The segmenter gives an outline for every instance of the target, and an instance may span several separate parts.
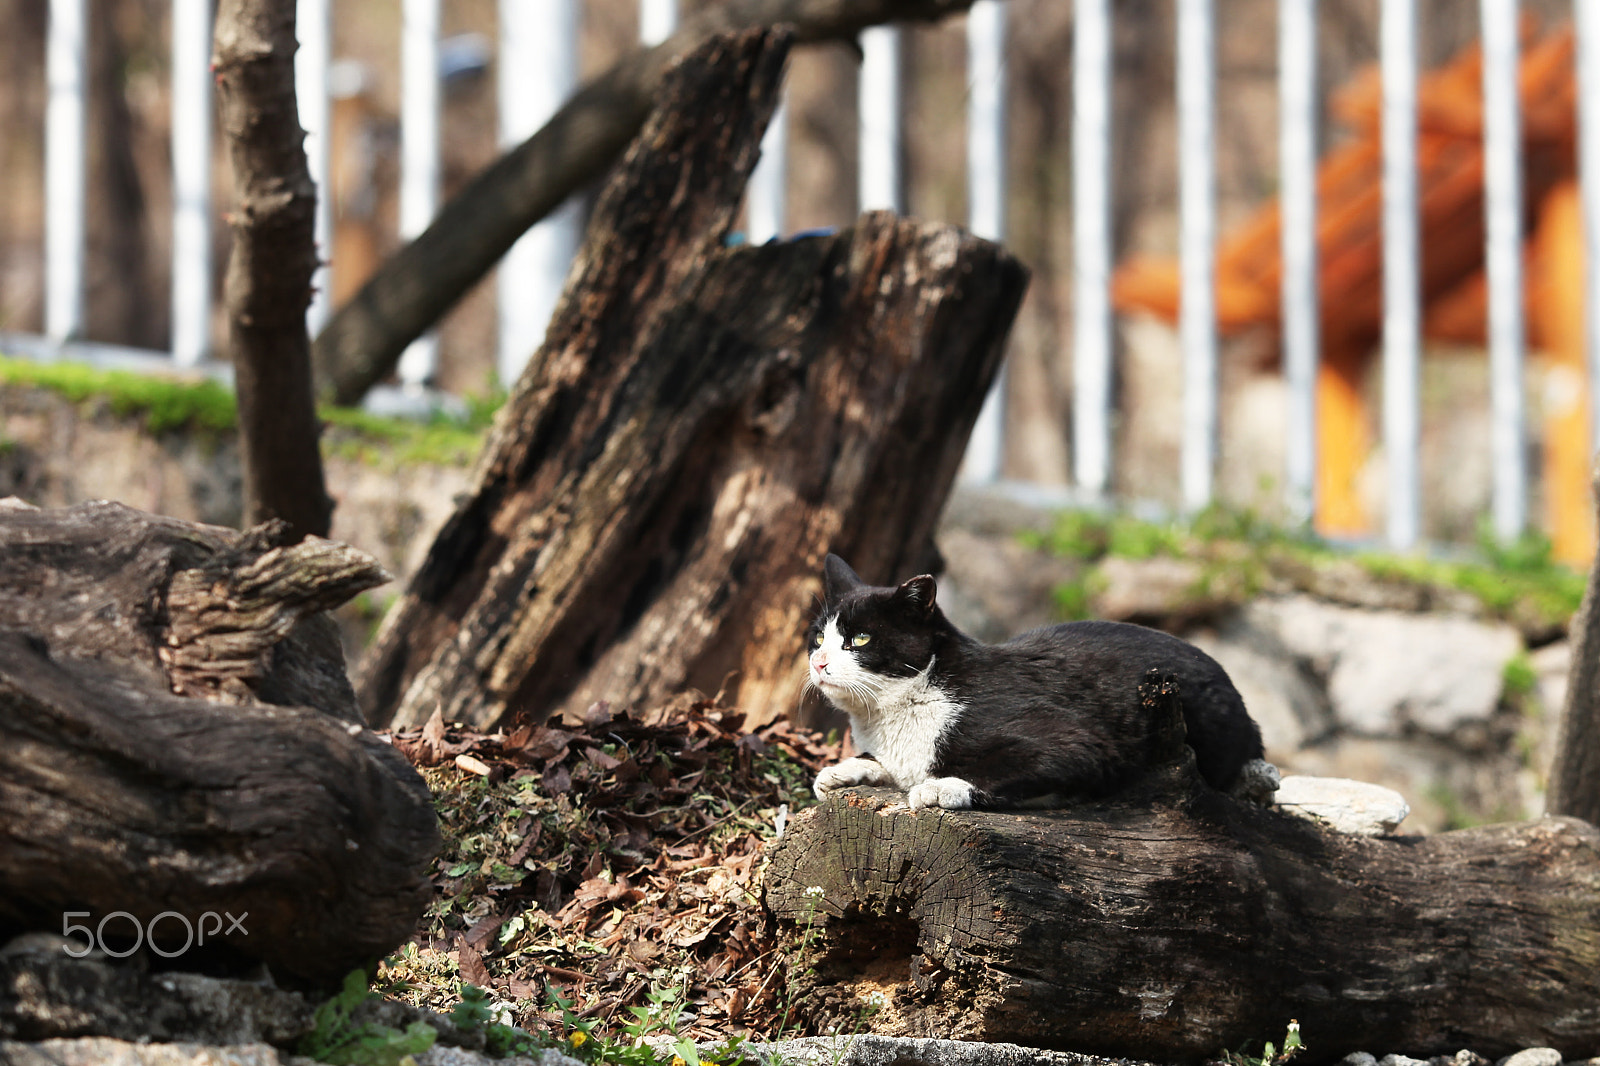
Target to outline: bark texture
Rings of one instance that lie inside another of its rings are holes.
[[[637,51],[585,86],[532,137],[485,170],[441,209],[433,223],[413,242],[390,258],[331,319],[314,343],[318,391],[341,404],[357,404],[368,389],[392,372],[406,347],[429,328],[492,267],[525,231],[609,168],[646,121],[674,59],[694,50],[715,34],[781,24],[790,25],[800,42],[852,40],[863,27],[894,21],[936,21],[969,8],[972,0],[725,0],[693,14],[671,38],[652,48]]]
[[[286,520],[298,535],[327,535],[334,503],[327,494],[318,445],[318,424],[312,392],[310,341],[305,323],[317,253],[314,241],[316,190],[309,175],[294,93],[295,0],[221,0],[216,15],[213,64],[218,90],[220,124],[229,147],[234,177],[233,242],[225,279],[228,349],[234,365],[239,414],[246,526],[276,518]]]
[[[1569,626],[1572,651],[1570,672],[1546,798],[1546,813],[1580,818],[1600,827],[1600,555],[1590,570],[1581,603]],[[1600,465],[1591,475],[1591,489],[1600,507]]]
[[[999,249],[955,230],[871,215],[843,234],[738,250],[722,247],[776,97],[789,35],[781,31],[753,31],[716,40],[677,70],[658,109],[597,205],[585,246],[542,349],[503,411],[477,471],[475,487],[446,527],[363,663],[357,685],[372,722],[420,724],[435,711],[484,729],[513,716],[582,711],[595,699],[648,707],[691,687],[729,691],[758,722],[793,708],[799,694],[802,633],[825,551],[842,551],[871,580],[925,566],[935,523],[1025,286],[1025,270]]]
[[[89,928],[119,910],[146,926],[163,911],[175,911],[193,927],[206,911],[243,917],[243,933],[220,921],[206,944],[238,956],[264,960],[279,977],[326,982],[389,951],[408,936],[428,897],[427,869],[439,840],[427,787],[398,752],[361,728],[332,623],[315,612],[386,579],[373,560],[343,546],[313,539],[289,548],[283,522],[240,533],[145,514],[102,501],[59,511],[0,506],[0,743],[0,942],[27,929],[62,932],[65,912],[88,912]],[[184,923],[168,917],[151,933],[169,953],[184,946]],[[107,924],[104,935],[133,936],[129,918]]]
[[[1559,818],[1457,831],[1426,838],[1347,837],[1291,816],[1231,799],[1199,783],[1188,748],[1167,743],[1168,763],[1127,794],[1104,803],[1040,813],[909,811],[898,792],[854,789],[796,817],[771,853],[763,903],[792,940],[810,941],[812,954],[792,967],[803,1008],[819,1021],[853,1017],[868,990],[893,990],[891,1006],[869,1023],[877,1033],[990,1040],[1163,1062],[1194,1060],[1282,1034],[1289,1019],[1299,1019],[1309,1062],[1332,1061],[1355,1049],[1426,1056],[1468,1048],[1491,1057],[1532,1046],[1555,1046],[1570,1060],[1600,1052],[1600,833],[1581,821]],[[1146,683],[1145,700],[1181,738],[1181,714],[1168,686]]]

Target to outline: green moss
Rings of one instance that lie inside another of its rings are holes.
[[[1157,556],[1177,556],[1182,554],[1184,537],[1181,528],[1168,524],[1158,524],[1119,514],[1111,521],[1106,554],[1133,559],[1145,559]]]
[[[237,425],[236,405],[231,391],[213,381],[192,382],[137,374],[118,370],[101,370],[73,363],[39,363],[0,356],[0,384],[45,387],[76,403],[95,398],[103,398],[118,417],[138,417],[152,434],[183,430],[223,433],[233,431]]]
[[[1484,551],[1484,561],[1452,561],[1364,552],[1355,556],[1358,563],[1376,578],[1468,592],[1482,603],[1490,615],[1559,628],[1579,606],[1585,583],[1584,576],[1550,559],[1547,540],[1538,554],[1523,549],[1513,553]]]
[[[1089,561],[1098,559],[1106,553],[1109,543],[1109,518],[1099,512],[1077,511],[1065,511],[1060,514],[1049,532],[1042,535],[1031,532],[1025,536],[1024,542],[1036,548],[1043,548],[1058,556]]]
[[[1533,694],[1537,684],[1537,674],[1529,657],[1525,652],[1519,651],[1507,661],[1503,669],[1503,690],[1508,697],[1524,698]]]
[[[1049,533],[1026,531],[1019,536],[1026,546],[1045,549],[1059,556],[1087,561],[1096,561],[1108,555],[1137,559],[1182,554],[1186,533],[1181,526],[1146,521],[1127,514],[1111,512],[1067,511],[1060,513]]]
[[[1053,596],[1057,613],[1062,620],[1069,621],[1083,620],[1091,617],[1089,589],[1086,580],[1056,585],[1053,590]]]
[[[211,380],[196,382],[115,370],[108,371],[72,363],[40,363],[0,356],[0,384],[45,388],[73,402],[103,401],[119,417],[138,418],[149,433],[194,432],[222,435],[237,432],[236,399],[227,388]],[[372,463],[463,465],[471,462],[482,445],[485,432],[506,396],[497,388],[484,397],[469,398],[467,416],[458,419],[441,413],[426,421],[383,418],[358,409],[325,407],[318,411],[324,425],[323,454]]]
[[[484,431],[469,420],[457,420],[440,414],[425,422],[375,416],[360,409],[325,407],[319,413],[325,424],[324,449],[326,454],[375,464],[386,458],[400,464],[464,465],[472,461],[483,444]]]
[[[1268,588],[1308,588],[1312,576],[1335,562],[1351,559],[1378,581],[1469,593],[1483,605],[1484,614],[1507,620],[1529,632],[1549,632],[1563,626],[1580,603],[1585,576],[1551,560],[1549,540],[1532,533],[1507,546],[1480,532],[1476,559],[1445,559],[1374,552],[1347,553],[1319,541],[1307,532],[1274,525],[1256,511],[1215,505],[1185,523],[1154,523],[1116,512],[1068,511],[1058,516],[1049,532],[1022,534],[1023,544],[1091,565],[1109,556],[1140,559],[1163,555],[1199,560],[1204,569],[1195,593],[1208,599],[1241,602]],[[1082,581],[1057,589],[1057,603],[1065,617],[1086,617],[1091,590]]]

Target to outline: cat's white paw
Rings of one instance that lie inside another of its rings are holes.
[[[952,777],[927,779],[913,787],[908,794],[908,804],[913,810],[928,807],[935,807],[951,810],[971,809],[974,790],[973,786],[963,779]]]
[[[888,785],[893,783],[886,769],[876,760],[853,757],[821,770],[814,781],[814,792],[819,799],[825,798],[828,793],[837,789],[854,785]]]

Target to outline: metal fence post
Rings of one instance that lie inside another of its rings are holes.
[[[86,225],[86,107],[88,80],[87,0],[51,0],[47,46],[46,189],[46,289],[45,326],[47,335],[57,344],[77,337],[83,328]]]
[[[1078,487],[1095,496],[1104,496],[1110,485],[1112,445],[1111,420],[1113,369],[1113,324],[1110,294],[1112,259],[1110,180],[1111,174],[1111,143],[1112,49],[1110,0],[1076,0],[1073,53],[1073,213],[1074,244],[1073,457],[1074,479]]]
[[[412,240],[425,230],[436,213],[439,181],[440,121],[439,0],[404,0],[402,33],[401,172],[400,178],[399,235],[403,241]],[[409,344],[398,365],[400,382],[415,389],[430,382],[437,370],[437,334],[431,331]]]
[[[894,26],[875,26],[862,31],[859,38],[862,54],[858,91],[859,134],[858,195],[860,211],[884,209],[899,213],[903,210],[901,64],[901,30]]]
[[[1578,91],[1577,104],[1580,186],[1584,223],[1586,315],[1585,328],[1588,385],[1587,391],[1592,452],[1600,452],[1600,7],[1591,0],[1574,0],[1577,48],[1575,62]]]
[[[209,355],[212,294],[211,217],[211,166],[212,78],[209,70],[212,47],[212,14],[210,0],[174,0],[172,12],[171,73],[173,217],[171,303],[171,346],[173,361],[180,366],[196,366]]]
[[[297,0],[296,28],[299,48],[295,58],[297,107],[301,124],[307,134],[304,142],[310,176],[316,187],[314,238],[318,256],[322,263],[313,275],[314,290],[307,317],[308,329],[313,338],[321,330],[331,312],[330,273],[325,263],[332,253],[332,198],[329,191],[331,112],[329,100],[328,73],[331,62],[331,0]]]
[[[1005,239],[1006,155],[1006,133],[1005,6],[998,0],[976,0],[969,10],[967,22],[968,56],[968,227],[975,236],[998,242]],[[981,484],[997,481],[1003,473],[1005,433],[1005,397],[1008,375],[1003,362],[970,435],[960,475],[967,481]]]
[[[760,244],[779,236],[784,232],[786,221],[786,186],[788,177],[787,152],[788,102],[785,88],[762,139],[760,159],[748,182],[746,197],[746,237],[752,244]]]
[[[1381,10],[1381,38],[1384,252],[1383,391],[1383,427],[1388,479],[1387,537],[1391,548],[1408,549],[1418,542],[1420,521],[1419,427],[1420,315],[1417,147],[1416,0],[1383,0]]]
[[[654,45],[668,38],[677,29],[679,12],[677,0],[640,0],[640,37],[642,43],[648,46]]]
[[[499,117],[502,146],[509,149],[533,134],[555,113],[577,86],[578,0],[500,0]],[[540,345],[578,245],[582,205],[576,195],[522,236],[502,260],[498,269],[499,348],[498,367],[501,383],[509,389]]]
[[[1317,230],[1317,50],[1316,26],[1317,0],[1279,0],[1279,123],[1283,332],[1283,357],[1288,409],[1286,449],[1286,511],[1291,524],[1310,523],[1315,509],[1316,425],[1316,382],[1320,353],[1319,272]]]
[[[1181,276],[1180,336],[1184,362],[1183,441],[1181,468],[1182,503],[1187,511],[1198,511],[1213,499],[1218,417],[1218,351],[1215,296],[1216,221],[1215,214],[1215,57],[1213,0],[1178,0],[1178,97],[1180,148]]]
[[[1489,329],[1493,484],[1492,509],[1495,534],[1501,541],[1514,541],[1525,529],[1527,485],[1523,448],[1525,429],[1523,369],[1525,332],[1523,308],[1522,155],[1518,91],[1519,35],[1517,0],[1482,0],[1480,22],[1483,45],[1486,259],[1489,288]]]

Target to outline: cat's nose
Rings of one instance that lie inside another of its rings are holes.
[[[820,672],[826,670],[828,660],[826,652],[819,651],[812,654],[811,659],[812,666]]]

